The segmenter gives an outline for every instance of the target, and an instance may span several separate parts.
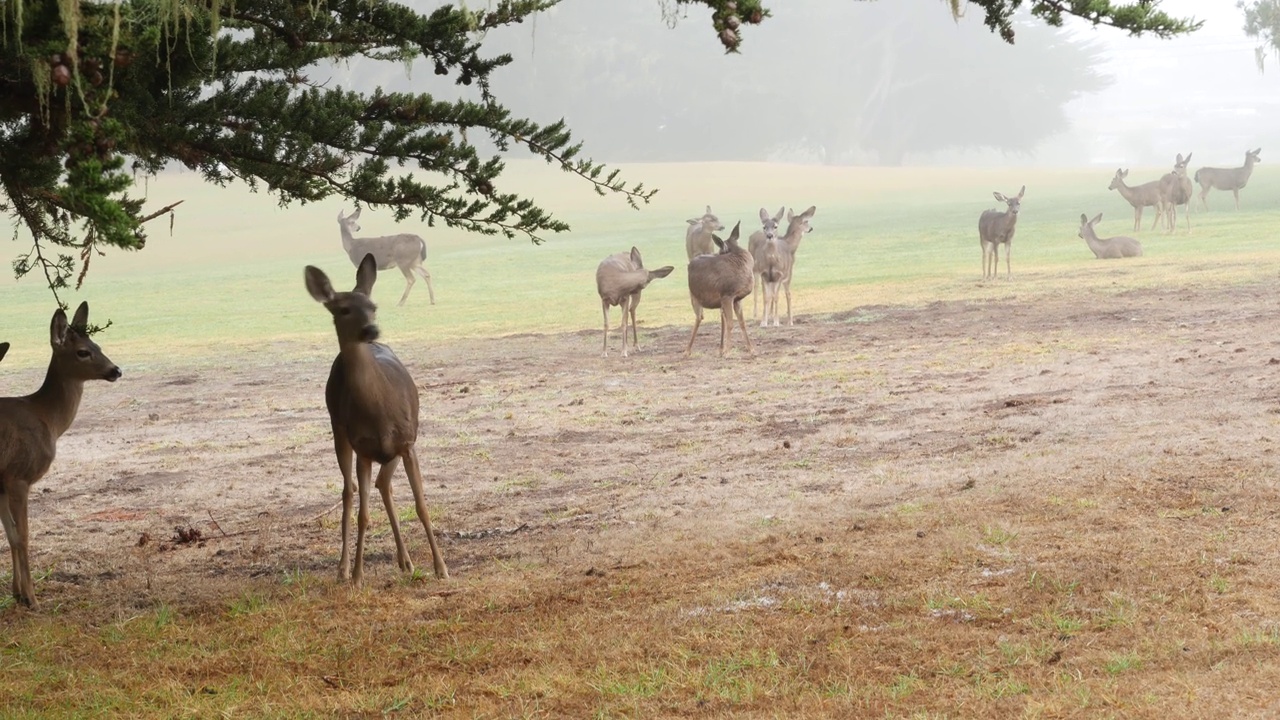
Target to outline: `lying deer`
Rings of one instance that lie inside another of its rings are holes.
[[[423,238],[414,234],[403,234],[375,237],[355,237],[354,233],[359,232],[361,228],[357,223],[361,211],[358,207],[349,217],[340,212],[338,218],[343,246],[354,266],[358,266],[367,253],[374,255],[379,271],[398,267],[406,279],[406,286],[398,305],[403,306],[416,280],[414,273],[418,274],[426,281],[431,305],[435,305],[434,294],[430,274],[423,264],[426,257],[426,244]]]
[[[29,553],[28,499],[31,486],[46,475],[55,457],[57,440],[69,429],[77,414],[86,381],[99,379],[114,382],[122,376],[121,371],[87,335],[88,303],[82,301],[69,324],[61,307],[53,314],[50,331],[52,357],[43,383],[37,391],[27,396],[0,398],[0,515],[11,550],[13,566],[12,593],[18,603],[30,607],[35,605],[34,589],[31,577]],[[0,344],[0,358],[8,350],[8,343]]]
[[[1187,233],[1191,232],[1190,210],[1193,193],[1192,181],[1187,176],[1186,170],[1191,158],[1191,152],[1184,158],[1181,154],[1177,154],[1174,167],[1170,173],[1166,173],[1160,180],[1161,211],[1164,215],[1169,234],[1175,232],[1177,224],[1177,206],[1186,204]],[[1155,222],[1151,228],[1155,229]],[[1157,223],[1160,213],[1158,212]]]
[[[1239,210],[1239,191],[1245,187],[1252,173],[1254,164],[1260,162],[1260,148],[1245,153],[1244,165],[1242,167],[1226,169],[1207,167],[1200,168],[1194,175],[1194,180],[1201,186],[1200,197],[1203,206],[1207,211],[1207,195],[1211,189],[1229,190],[1233,193],[1236,209]]]
[[[376,306],[369,297],[377,275],[377,262],[372,254],[367,254],[358,265],[354,291],[336,293],[324,272],[310,265],[304,270],[307,291],[332,314],[340,350],[333,363],[326,386],[325,399],[332,426],[336,455],[343,482],[342,546],[338,574],[340,580],[349,578],[358,586],[362,580],[364,539],[369,522],[369,503],[372,462],[381,463],[375,484],[381,495],[396,547],[398,567],[405,572],[412,572],[413,564],[403,541],[392,499],[391,480],[397,464],[403,461],[414,497],[416,511],[428,536],[435,576],[447,579],[448,572],[432,528],[424,495],[422,476],[415,445],[418,432],[419,394],[413,378],[389,347],[376,341],[380,332],[375,322]],[[357,485],[350,476],[353,452],[360,498],[353,575],[349,566],[349,527],[353,497]]]
[[[1128,170],[1122,170],[1118,168],[1109,186],[1109,190],[1118,190],[1121,195],[1134,209],[1134,231],[1140,231],[1142,216],[1146,207],[1156,207],[1156,221],[1160,220],[1160,181],[1156,180],[1135,186],[1128,186],[1124,181],[1128,174]]]
[[[714,231],[724,231],[724,226],[712,212],[710,205],[706,205],[706,213],[700,218],[691,219],[687,221],[689,226],[686,231],[686,251],[689,259],[701,254],[711,254],[716,252],[712,240]]]
[[[633,347],[638,351],[638,342],[636,326],[636,311],[642,292],[653,280],[666,277],[674,270],[673,266],[667,266],[651,271],[644,268],[638,248],[632,247],[630,253],[621,252],[610,255],[599,264],[596,274],[597,289],[601,299],[604,321],[603,357],[608,357],[609,308],[615,305],[622,306],[622,356],[628,356],[626,331],[629,313],[632,332]]]
[[[1097,259],[1115,259],[1129,257],[1139,257],[1143,255],[1141,244],[1134,237],[1120,236],[1108,238],[1099,238],[1096,233],[1094,227],[1102,218],[1101,212],[1090,221],[1085,214],[1080,215],[1081,225],[1078,236],[1084,239]]]
[[[1016,196],[1008,197],[999,192],[992,192],[995,199],[1006,204],[1007,209],[1003,212],[990,208],[981,214],[979,222],[980,243],[983,256],[983,279],[998,277],[998,268],[999,246],[1003,243],[1006,247],[1006,277],[1011,278],[1010,256],[1011,252],[1011,241],[1015,231],[1021,201],[1025,192],[1025,184]]]
[[[752,292],[754,281],[754,263],[750,252],[738,244],[740,226],[740,222],[734,226],[727,241],[714,236],[713,241],[721,250],[718,255],[702,254],[691,258],[688,269],[688,279],[691,301],[696,316],[695,323],[685,355],[690,356],[694,341],[703,318],[703,309],[719,308],[721,313],[721,329],[720,356],[723,357],[731,341],[732,319],[736,315],[750,355],[754,353],[746,327],[740,301]]]
[[[753,232],[749,238],[748,249],[753,258],[755,278],[759,278],[765,244],[777,238],[777,228],[781,221],[785,211],[785,206],[782,206],[776,215],[770,216],[765,208],[760,208],[759,213],[762,229]],[[758,299],[764,290],[764,283],[762,278],[759,283],[753,284],[753,288],[759,286],[760,294],[753,293],[753,319],[758,317]]]

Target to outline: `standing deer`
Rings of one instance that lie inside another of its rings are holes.
[[[413,564],[403,541],[392,499],[391,480],[398,463],[403,461],[415,501],[416,512],[426,531],[436,578],[448,578],[448,572],[432,528],[424,496],[422,476],[415,445],[418,432],[419,394],[413,378],[389,347],[376,341],[380,331],[375,323],[376,307],[369,295],[377,276],[377,260],[368,253],[358,265],[353,292],[335,292],[326,274],[314,266],[305,267],[305,283],[310,295],[332,314],[340,350],[333,363],[326,386],[325,399],[332,426],[336,456],[343,481],[342,547],[337,576],[359,585],[362,579],[364,539],[369,522],[369,503],[372,462],[381,464],[375,483],[385,506],[397,551],[398,567],[405,572],[412,572]],[[360,498],[353,575],[349,566],[349,526],[355,486],[350,472],[354,452]]]
[[[1239,210],[1239,191],[1245,187],[1252,173],[1254,164],[1260,162],[1260,148],[1250,151],[1246,150],[1243,167],[1226,169],[1207,167],[1200,168],[1194,175],[1194,180],[1201,186],[1200,197],[1203,206],[1207,211],[1207,196],[1210,190],[1214,188],[1232,191],[1235,201],[1236,209]]]
[[[350,216],[345,216],[341,210],[338,217],[343,246],[354,266],[358,266],[367,254],[373,254],[378,269],[383,271],[397,266],[406,278],[406,286],[398,305],[403,306],[416,280],[414,273],[418,274],[426,281],[431,305],[435,305],[434,294],[430,274],[423,264],[426,257],[426,244],[423,238],[414,234],[403,234],[375,237],[355,237],[354,233],[359,232],[361,228],[357,223],[361,211],[358,207]]]
[[[1186,168],[1192,156],[1189,152],[1185,160],[1181,154],[1177,154],[1173,170],[1160,178],[1161,212],[1158,213],[1157,222],[1160,214],[1164,216],[1169,233],[1175,232],[1177,223],[1177,206],[1186,204],[1187,232],[1191,231],[1190,209],[1193,192],[1192,180],[1187,176]],[[1155,222],[1151,228],[1155,229]]]
[[[1143,212],[1145,207],[1152,207],[1156,208],[1157,223],[1160,218],[1160,181],[1156,180],[1135,186],[1126,185],[1124,180],[1128,174],[1128,170],[1122,170],[1118,168],[1109,186],[1108,190],[1118,190],[1121,195],[1134,209],[1134,231],[1140,231]]]
[[[674,270],[673,266],[667,266],[651,271],[644,268],[641,256],[637,248],[633,247],[629,253],[621,252],[610,255],[599,264],[596,274],[597,289],[601,299],[604,321],[603,357],[608,357],[609,307],[616,305],[621,306],[622,316],[622,356],[628,357],[626,331],[629,313],[632,332],[633,347],[638,351],[638,342],[636,326],[636,308],[641,298],[642,290],[655,279],[666,277]]]
[[[981,214],[979,222],[980,243],[983,256],[983,278],[998,278],[999,245],[1004,244],[1006,248],[1006,277],[1011,279],[1011,241],[1015,231],[1021,201],[1025,192],[1025,184],[1016,196],[1008,197],[999,192],[992,192],[997,201],[1006,203],[1007,209],[1003,212],[993,209],[988,209]]]
[[[798,249],[803,236],[813,230],[810,222],[816,211],[816,206],[811,206],[800,215],[794,215],[789,209],[787,213],[788,226],[786,232],[777,240],[786,251],[787,257],[781,282],[781,289],[785,294],[787,303],[788,325],[792,325],[791,295],[790,286],[792,281]],[[776,288],[774,294],[774,324],[778,326],[776,304]]]
[[[30,487],[46,474],[55,458],[57,441],[72,424],[77,414],[86,381],[99,379],[115,382],[123,373],[87,335],[88,303],[82,301],[69,324],[61,307],[53,314],[50,330],[52,356],[43,384],[35,393],[26,396],[0,398],[0,514],[12,555],[12,594],[18,603],[30,607],[35,605],[34,589],[31,577],[29,553],[28,502]],[[8,350],[6,342],[0,349],[0,357]]]
[[[1129,257],[1139,257],[1143,255],[1141,244],[1134,237],[1120,236],[1108,238],[1099,238],[1096,233],[1094,227],[1102,218],[1101,212],[1090,221],[1084,213],[1080,216],[1081,224],[1078,236],[1085,240],[1087,244],[1097,259],[1115,259]]]
[[[695,312],[695,323],[685,355],[689,357],[700,325],[703,319],[703,309],[719,308],[721,315],[720,357],[724,356],[731,339],[733,318],[735,313],[750,355],[754,353],[746,327],[740,300],[751,293],[754,285],[753,260],[750,252],[738,244],[740,227],[739,223],[734,226],[728,239],[712,238],[722,252],[714,255],[702,254],[691,258],[688,269],[688,282],[692,306]]]
[[[770,216],[765,208],[760,208],[759,215],[763,229],[753,232],[749,238],[748,248],[753,257],[756,277],[759,277],[762,259],[762,253],[766,243],[772,241],[777,235],[777,228],[782,219],[786,206],[782,206],[776,215]],[[758,301],[759,295],[753,293],[753,319],[758,316]],[[764,286],[762,279],[759,284],[760,294],[763,294]]]
[[[716,252],[712,239],[714,231],[724,231],[724,226],[712,212],[710,205],[706,205],[706,213],[700,218],[689,219],[686,234],[686,251],[689,259],[702,254],[712,254]]]

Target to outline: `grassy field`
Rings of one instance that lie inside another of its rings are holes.
[[[381,322],[391,339],[421,343],[519,333],[597,328],[601,322],[593,271],[603,256],[637,246],[650,266],[675,265],[678,271],[646,292],[639,318],[649,327],[691,322],[684,276],[683,223],[709,203],[729,227],[740,218],[745,235],[757,228],[757,208],[818,206],[813,231],[803,242],[795,283],[805,289],[795,306],[800,313],[839,311],[870,304],[925,303],[936,300],[1068,292],[1087,286],[1239,282],[1271,274],[1280,253],[1269,219],[1280,205],[1280,175],[1261,165],[1244,193],[1243,211],[1230,210],[1230,197],[1216,191],[1211,197],[1215,212],[1194,215],[1195,232],[1172,235],[1142,230],[1146,257],[1120,266],[1096,262],[1077,233],[1079,214],[1104,212],[1100,236],[1130,233],[1133,211],[1108,185],[1112,171],[1104,168],[1071,170],[835,168],[733,164],[635,166],[627,175],[662,189],[652,204],[634,212],[616,199],[599,198],[571,177],[538,164],[514,164],[510,187],[529,192],[572,224],[574,231],[536,247],[527,241],[475,237],[444,229],[391,224],[388,215],[366,212],[360,222],[368,235],[417,230],[427,238],[438,304],[430,307],[421,281],[404,309],[394,307],[404,281],[394,270],[380,277]],[[270,196],[201,186],[192,175],[176,174],[149,182],[149,196],[157,206],[182,199],[172,233],[163,222],[154,227],[146,250],[96,258],[86,286],[66,300],[90,299],[97,320],[115,322],[104,338],[121,367],[138,367],[165,360],[218,364],[233,346],[248,356],[280,342],[328,350],[329,323],[303,289],[302,266],[315,263],[345,284],[350,270],[335,226],[340,203],[279,209]],[[11,370],[45,364],[45,325],[53,302],[34,275],[20,282],[0,276],[0,306],[6,308],[0,334],[15,345],[5,363]],[[1023,182],[1028,188],[1014,244],[1014,284],[982,283],[975,218],[994,203],[991,191],[1014,193]],[[1130,179],[1158,178],[1159,169],[1133,169]]]
[[[337,532],[330,517],[304,531],[313,565],[179,579],[192,587],[155,587],[141,549],[124,579],[115,568],[73,584],[45,566],[36,582],[43,607],[30,613],[0,598],[0,718],[160,717],[760,718],[1230,717],[1271,704],[1280,682],[1280,577],[1274,566],[1276,485],[1267,453],[1277,423],[1267,377],[1271,338],[1194,339],[1187,329],[1168,373],[1249,361],[1228,389],[1251,404],[1189,419],[1156,417],[1134,445],[1090,444],[1089,433],[1028,416],[1095,411],[1101,438],[1150,392],[1139,357],[1115,370],[1117,406],[1103,405],[1087,382],[1074,405],[1049,392],[1027,392],[1014,403],[978,381],[1013,369],[1066,384],[1081,365],[1108,363],[1130,334],[1150,342],[1138,355],[1165,348],[1162,321],[955,338],[942,333],[916,343],[909,328],[882,346],[836,344],[871,306],[919,307],[950,300],[1045,302],[1064,312],[1136,289],[1200,289],[1272,281],[1280,270],[1280,173],[1260,165],[1236,210],[1217,192],[1190,234],[1141,231],[1144,258],[1101,263],[1076,236],[1079,214],[1104,212],[1100,235],[1130,234],[1132,211],[1107,185],[1113,170],[823,168],[732,164],[627,167],[629,177],[663,189],[640,213],[540,165],[517,164],[511,179],[575,226],[542,246],[412,226],[428,239],[437,306],[420,282],[405,308],[395,307],[403,279],[384,273],[375,291],[387,340],[453,371],[476,353],[492,383],[470,382],[464,406],[454,386],[430,396],[452,432],[419,443],[432,450],[431,473],[462,475],[469,491],[502,501],[554,494],[557,477],[615,463],[613,437],[624,441],[617,473],[550,505],[546,526],[487,544],[453,541],[462,572],[446,583],[386,570],[363,592],[333,582]],[[185,199],[172,232],[156,226],[146,251],[97,259],[81,294],[112,327],[98,338],[129,378],[202,376],[192,368],[253,366],[318,367],[334,352],[331,321],[303,289],[302,265],[317,264],[346,285],[354,273],[339,245],[336,204],[280,210],[269,197],[202,187],[181,174],[150,183],[154,205]],[[598,355],[600,315],[593,270],[604,255],[638,245],[650,266],[676,265],[673,275],[652,285],[639,310],[645,342],[677,344],[693,319],[684,283],[683,228],[708,202],[722,219],[754,229],[759,206],[819,207],[796,270],[796,310],[825,341],[797,350],[787,335],[760,333],[761,358],[716,362],[708,343],[695,362],[716,412],[684,413],[700,381],[657,352],[594,363],[579,376],[538,369],[538,378],[513,378],[542,349],[561,366]],[[768,504],[774,485],[740,476],[716,484],[718,447],[745,439],[692,434],[709,416],[735,432],[814,427],[806,454],[771,453],[759,461],[797,484],[783,494],[795,512],[713,517],[696,499],[736,494]],[[28,391],[47,359],[47,322],[54,303],[35,279],[0,278],[1,338],[15,344],[0,367],[0,395]],[[1014,245],[1013,281],[982,282],[976,217],[1025,182],[1028,188]],[[324,467],[325,499],[337,498],[326,426],[316,412],[281,416],[299,426],[277,451],[298,466]],[[600,505],[666,491],[693,498],[677,515],[629,506],[619,520]],[[200,449],[176,444],[162,482],[186,482]],[[167,405],[158,421],[112,397],[143,432],[159,433],[178,411]],[[944,432],[964,417],[987,429],[958,451]],[[483,510],[451,505],[438,524],[460,528]],[[513,338],[486,352],[487,337],[569,331],[544,341]],[[982,329],[986,304],[944,316]],[[56,526],[42,517],[40,534],[86,533],[87,522]],[[364,211],[365,233],[393,232],[384,215]],[[799,486],[844,482],[855,491],[806,495]],[[649,391],[607,384],[627,373],[648,378]],[[758,393],[744,378],[754,367],[776,384]],[[1237,423],[1248,428],[1251,457],[1234,445]],[[650,453],[688,464],[640,468]],[[597,386],[626,399],[618,410],[592,392]],[[1173,388],[1187,404],[1213,405],[1191,389]],[[227,483],[263,482],[257,465]],[[258,412],[236,377],[241,413]],[[63,458],[55,500],[72,484]],[[586,506],[603,519],[567,525]],[[1158,177],[1159,169],[1133,169],[1133,179]],[[744,397],[770,408],[739,410]]]

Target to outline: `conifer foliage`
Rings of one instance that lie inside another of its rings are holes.
[[[633,206],[647,202],[655,192],[586,157],[562,120],[545,124],[513,115],[490,90],[490,75],[513,58],[487,55],[481,47],[487,30],[524,21],[562,0],[473,0],[427,10],[386,0],[0,0],[0,211],[14,219],[15,238],[29,237],[32,246],[12,263],[18,277],[40,269],[55,294],[78,275],[82,281],[93,253],[109,248],[138,249],[146,245],[145,223],[173,212],[173,207],[145,208],[134,183],[175,163],[200,173],[210,183],[222,185],[238,180],[275,194],[283,206],[338,196],[357,204],[390,207],[398,221],[413,216],[474,232],[540,240],[569,227],[529,199],[502,190],[501,175],[507,153],[521,148],[577,176],[601,195],[618,195]],[[405,64],[420,62],[465,88],[460,99],[381,91],[362,92],[311,79],[334,63],[359,58]],[[696,4],[711,9],[710,30],[729,53],[738,51],[744,30],[770,17],[762,0],[659,0],[664,15],[674,22]],[[1050,23],[1065,14],[1112,15],[1132,31],[1183,31],[1162,15],[1119,13],[1106,0],[1032,1]],[[1022,0],[974,0],[1001,35]]]

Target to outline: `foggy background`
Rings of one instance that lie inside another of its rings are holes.
[[[725,55],[703,6],[680,11],[674,22],[666,22],[660,0],[567,0],[527,23],[491,33],[483,40],[487,53],[511,52],[516,61],[494,74],[493,92],[515,113],[545,124],[564,117],[589,156],[607,162],[744,160],[852,165],[1167,165],[1175,153],[1195,152],[1195,164],[1240,165],[1246,147],[1280,147],[1280,63],[1267,73],[1258,72],[1253,41],[1243,33],[1243,13],[1230,2],[1167,0],[1160,6],[1173,15],[1205,20],[1202,30],[1178,39],[1134,38],[1121,31],[1071,19],[1059,30],[1023,14],[1017,26],[1017,44],[1009,47],[982,24],[981,9],[972,8],[956,23],[942,0],[780,0],[771,6],[774,16],[758,26],[746,26],[741,55]],[[411,67],[355,61],[341,68],[332,80],[345,86],[431,93],[448,99],[467,91],[435,76],[424,62]]]

